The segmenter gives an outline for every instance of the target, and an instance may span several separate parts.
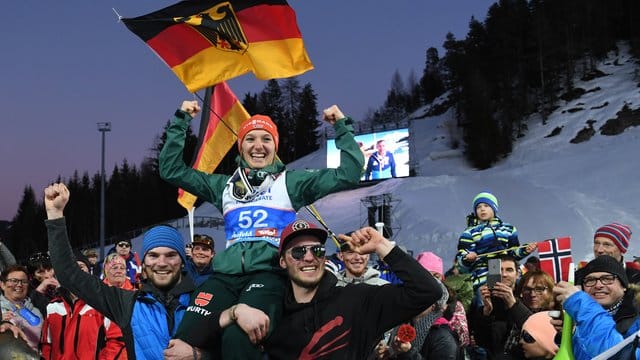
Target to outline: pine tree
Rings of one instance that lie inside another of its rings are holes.
[[[278,127],[279,137],[279,148],[278,155],[283,162],[287,163],[292,160],[292,155],[286,150],[292,148],[289,143],[293,140],[291,138],[285,135],[290,133],[290,123],[293,119],[287,119],[285,107],[283,103],[283,95],[282,90],[277,80],[273,79],[269,80],[264,90],[258,96],[260,107],[264,110],[264,114],[271,117]]]
[[[491,98],[488,90],[486,81],[476,68],[468,78],[461,95],[461,106],[463,110],[463,115],[466,119],[464,128],[465,154],[467,158],[471,162],[473,166],[479,169],[484,169],[489,167],[497,160],[498,152],[494,145],[498,141],[501,134],[493,117],[494,110],[491,106]]]
[[[407,92],[403,81],[397,69],[392,76],[390,91],[388,91],[386,100],[383,107],[380,112],[381,116],[378,123],[395,123],[403,119],[408,115],[407,104],[409,96]]]
[[[295,121],[295,132],[293,139],[295,142],[295,154],[296,158],[304,156],[318,149],[319,148],[317,131],[321,124],[319,120],[319,112],[317,108],[317,97],[310,83],[306,83],[300,94],[300,98]]]
[[[279,124],[279,131],[280,140],[279,153],[283,154],[287,154],[288,158],[286,162],[288,162],[298,157],[296,153],[296,142],[295,135],[296,122],[299,117],[300,92],[301,92],[299,81],[294,77],[284,79],[281,86],[282,94],[281,102],[284,113],[284,118]],[[280,124],[285,124],[282,128]]]
[[[36,196],[31,186],[27,185],[24,189],[22,199],[19,204],[17,214],[12,220],[12,225],[9,231],[9,237],[8,246],[13,252],[16,259],[25,259],[33,253],[46,251],[47,247],[47,236],[44,224],[45,215],[44,206],[36,200]]]
[[[406,106],[407,112],[411,113],[418,109],[423,103],[422,98],[422,90],[420,85],[418,81],[414,70],[412,69],[409,74],[407,78],[407,85],[406,89],[407,91]]]
[[[251,115],[262,113],[262,109],[259,109],[258,95],[254,93],[246,92],[242,101],[243,106],[247,112]]]
[[[431,47],[426,50],[426,60],[422,78],[420,80],[420,84],[422,91],[424,102],[426,104],[430,103],[437,97],[445,92],[444,83],[439,67],[440,61],[437,48]]]

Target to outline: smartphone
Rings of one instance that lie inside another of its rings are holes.
[[[501,281],[501,259],[488,259],[488,264],[487,285],[491,290],[495,286],[496,282]]]
[[[391,346],[391,341],[390,343],[391,337],[391,331],[388,331],[384,333],[384,337],[382,341],[386,346]]]

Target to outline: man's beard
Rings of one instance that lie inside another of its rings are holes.
[[[296,284],[296,285],[306,289],[311,290],[318,286],[322,278],[322,276],[318,277],[317,281],[316,279],[303,280],[297,277],[291,276],[290,277],[291,281]]]

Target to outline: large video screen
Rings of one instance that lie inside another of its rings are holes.
[[[367,181],[378,180],[396,177],[405,177],[409,176],[409,133],[408,128],[399,129],[367,134],[356,135],[355,139],[358,143],[365,157],[365,161],[364,174],[360,181]],[[332,139],[327,141],[327,168],[337,168],[340,163],[339,151],[335,145],[335,140]]]

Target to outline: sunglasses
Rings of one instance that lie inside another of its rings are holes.
[[[116,245],[120,247],[125,247],[127,248],[131,246],[129,243],[125,242],[120,242]]]
[[[309,249],[313,255],[317,258],[324,258],[326,251],[325,246],[320,244],[315,245],[311,245],[301,246],[294,247],[289,250],[292,258],[299,261],[303,259]]]
[[[524,329],[521,333],[521,338],[525,343],[532,344],[536,342],[535,338],[525,330]]]

